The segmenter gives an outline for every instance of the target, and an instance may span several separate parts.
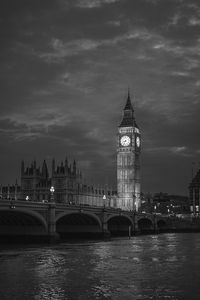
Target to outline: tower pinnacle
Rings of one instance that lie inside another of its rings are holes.
[[[127,100],[124,108],[124,113],[123,118],[119,127],[132,127],[130,126],[138,127],[135,120],[134,115],[134,111],[131,101],[129,89],[128,90]]]
[[[124,111],[126,110],[130,110],[134,111],[131,101],[130,96],[130,92],[128,87],[128,92],[126,106],[125,104]]]

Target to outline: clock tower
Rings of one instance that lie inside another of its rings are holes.
[[[134,110],[131,101],[130,96],[128,91],[128,95],[125,107],[124,108],[123,118],[118,128],[117,141],[117,181],[118,207],[124,210],[131,210],[138,211],[141,203],[140,196],[141,191],[140,176],[140,166],[141,144],[141,137],[139,129],[136,123],[134,115]]]

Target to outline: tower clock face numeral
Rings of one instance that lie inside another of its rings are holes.
[[[126,136],[122,136],[120,140],[121,145],[124,146],[129,146],[131,141],[130,138],[131,137],[124,135]]]
[[[137,135],[136,139],[136,143],[137,147],[140,147],[140,139]]]

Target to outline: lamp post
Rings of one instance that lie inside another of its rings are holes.
[[[106,196],[104,193],[103,198],[103,206],[105,209],[105,204]]]
[[[51,186],[50,191],[51,194],[50,199],[51,202],[54,202],[54,194],[55,190],[54,186]]]
[[[137,203],[135,193],[133,193],[133,208],[132,206],[133,212],[133,234],[137,233],[136,232],[136,219],[137,207]]]
[[[157,212],[156,214],[157,209],[157,205],[155,203],[154,208],[153,216],[154,220],[154,232],[156,235],[157,231],[157,217],[156,216]]]
[[[133,209],[135,213],[137,210],[137,206],[136,197],[134,193],[133,194],[133,207],[134,205]]]

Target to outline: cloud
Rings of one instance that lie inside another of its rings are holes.
[[[53,38],[51,41],[50,46],[52,48],[52,52],[47,53],[39,54],[39,56],[48,62],[60,62],[66,57],[75,55],[83,51],[87,51],[90,50],[95,49],[99,46],[99,42],[86,39],[76,40],[69,42],[64,43],[63,41],[57,38]]]
[[[164,156],[167,158],[165,159],[169,159],[169,156],[173,156],[174,158],[179,156],[180,158],[182,157],[189,158],[194,157],[194,156],[197,152],[196,150],[192,150],[185,146],[165,146],[159,147],[159,146],[157,147],[147,148],[143,151],[148,155],[149,154],[152,156],[158,155],[158,152],[160,157],[160,158]],[[156,160],[156,157],[155,158]]]
[[[34,139],[40,137],[42,132],[41,131],[42,128],[37,126],[36,127],[32,126],[29,125],[24,122],[18,122],[20,121],[8,117],[4,119],[2,117],[0,120],[0,133],[9,138],[9,140],[13,140],[12,139],[16,141],[21,140],[27,140]]]
[[[177,46],[177,45],[173,43],[173,41],[165,39],[164,38],[162,42],[158,42],[157,44],[157,42],[151,47],[156,50],[161,50],[166,52],[170,52],[176,55],[181,55],[185,54],[185,50],[188,48],[182,46],[181,48],[181,46]]]
[[[179,154],[184,152],[188,149],[187,148],[186,146],[163,146],[161,147],[154,147],[146,149],[147,152],[166,152],[175,154]]]
[[[197,17],[193,17],[189,19],[188,24],[191,26],[200,26],[200,19],[196,18]]]
[[[41,137],[43,137],[43,135],[41,133],[37,132],[19,132],[15,134],[15,140],[18,141],[24,141],[22,140],[28,141],[37,139]]]
[[[176,13],[171,19],[168,23],[167,26],[177,26],[179,22],[182,17],[183,16],[179,13]]]
[[[95,49],[100,45],[100,42],[86,39],[76,40],[69,42],[64,43],[62,40],[55,38],[54,37],[51,41],[50,45],[52,49],[52,51],[51,52],[39,54],[39,57],[43,59],[48,62],[62,62],[65,57],[77,55],[78,53]]]
[[[96,8],[100,7],[106,4],[111,4],[121,1],[119,0],[79,0],[76,2],[76,6],[82,8],[90,8],[88,9]]]
[[[145,29],[136,29],[134,30],[130,30],[126,33],[122,35],[119,35],[113,38],[109,39],[99,39],[95,40],[89,39],[80,39],[74,40],[67,42],[62,41],[62,40],[57,38],[53,38],[50,43],[50,48],[51,46],[52,51],[45,53],[39,53],[38,56],[48,62],[62,62],[65,57],[77,55],[77,54],[88,51],[95,50],[99,47],[104,46],[113,46],[121,42],[137,39],[140,40],[147,40],[151,39],[152,35]]]
[[[199,87],[200,87],[200,80],[197,80],[195,83],[196,86]]]
[[[94,71],[86,70],[81,70],[83,71],[76,72],[74,71],[73,73],[65,72],[59,75],[55,81],[55,84],[58,85],[62,85],[64,89],[69,88],[83,93],[88,95],[94,92],[94,83],[96,80],[99,74]]]
[[[184,28],[185,29],[189,26],[199,26],[200,24],[200,7],[197,5],[193,3],[186,3],[185,1],[181,1],[183,2],[179,4],[181,5],[175,5],[174,9],[176,10],[175,14],[171,17],[169,22],[168,22],[166,27],[169,29],[170,26],[175,27],[174,29],[180,30]]]
[[[25,128],[23,127],[26,127],[26,124],[21,122],[22,123],[20,123],[15,120],[10,119],[9,117],[4,117],[6,118],[1,118],[0,121],[0,131],[3,132],[11,133],[12,132],[16,132]]]
[[[190,60],[190,62],[194,64],[195,58],[196,57],[198,58],[200,55],[200,39],[198,39],[192,44],[188,45],[182,44],[184,45],[178,45],[177,42],[169,39],[163,38],[163,40],[159,42],[156,41],[156,43],[152,45],[152,49],[153,49],[156,51],[161,51],[170,53],[176,56],[182,57],[182,58]]]
[[[57,112],[53,109],[44,108],[44,110],[40,109],[40,113],[37,109],[28,111],[23,114],[17,113],[10,114],[5,116],[1,116],[0,121],[0,131],[16,140],[29,139],[37,138],[48,134],[49,127],[59,124],[61,126],[68,124],[72,120],[71,116]]]
[[[173,71],[172,70],[171,75],[175,76],[186,77],[190,76],[190,73],[189,72],[181,71]]]
[[[103,133],[103,132],[100,128],[105,125],[100,123],[95,126],[96,117],[88,112],[88,118],[86,112],[75,112],[74,114],[69,111],[66,113],[65,111],[61,112],[55,111],[49,109],[49,111],[44,110],[40,110],[40,112],[36,109],[37,110],[28,113],[20,114],[14,114],[0,118],[0,133],[5,135],[10,139],[17,141],[38,139],[39,138],[44,138],[66,140],[71,146],[74,145],[83,149],[85,143],[87,148],[89,144],[101,143],[102,144],[108,142],[109,136]]]
[[[190,70],[199,68],[200,63],[198,57],[194,58],[196,57],[185,57],[185,63],[183,65],[185,69]]]
[[[110,21],[106,23],[109,25],[113,25],[111,26],[119,27],[121,25],[121,21],[119,20],[114,20],[116,21]]]
[[[185,152],[187,148],[184,146],[175,146],[177,147],[172,147],[168,149],[171,151],[171,152],[176,154],[179,153]]]

